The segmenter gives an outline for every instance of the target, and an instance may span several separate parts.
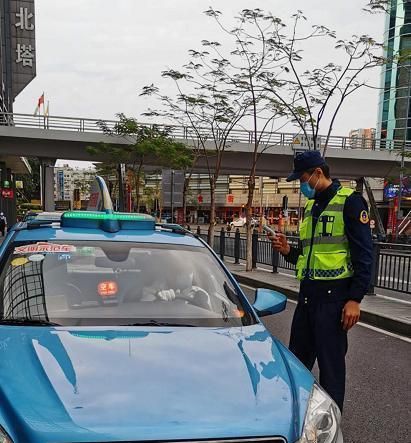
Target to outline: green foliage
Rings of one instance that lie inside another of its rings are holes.
[[[155,125],[148,126],[139,124],[136,119],[127,117],[121,113],[117,115],[119,120],[111,129],[105,121],[98,122],[100,127],[106,135],[123,137],[129,140],[130,144],[101,143],[95,146],[88,146],[87,151],[92,155],[102,155],[106,158],[106,162],[100,168],[111,170],[115,169],[115,166],[122,163],[129,165],[139,165],[143,166],[148,159],[154,160],[158,166],[167,166],[175,168],[186,168],[191,164],[193,156],[191,151],[183,144],[174,140],[169,136],[170,132],[169,128]]]
[[[388,0],[370,0],[365,6],[364,10],[368,12],[374,13],[379,12],[387,12],[389,8],[389,5],[390,1]]]

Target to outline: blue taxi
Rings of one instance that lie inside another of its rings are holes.
[[[260,318],[284,310],[286,299],[282,294],[264,289],[257,290],[254,304],[250,304],[235,280],[213,251],[199,238],[175,225],[158,225],[147,215],[117,213],[107,209],[96,212],[67,212],[58,217],[41,217],[16,225],[9,233],[0,250],[0,443],[168,442],[341,443],[340,414],[336,405],[314,380],[311,374],[261,323]]]

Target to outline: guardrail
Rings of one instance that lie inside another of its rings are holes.
[[[105,123],[109,129],[114,130],[118,121],[111,120],[56,116],[35,116],[30,114],[12,113],[0,113],[0,125],[27,128],[35,128],[49,130],[61,130],[81,132],[92,132],[103,133],[101,122]],[[404,148],[404,142],[400,140],[393,140],[369,138],[355,138],[336,136],[330,136],[328,143],[328,148],[347,149],[384,150],[388,149],[400,150]],[[204,139],[213,140],[218,134],[212,134],[209,128],[198,128],[194,131],[191,126],[146,123],[142,122],[139,124],[151,127],[168,128],[171,137],[186,140],[197,140],[200,136]],[[308,148],[310,143],[302,134],[273,132],[257,133],[261,140],[261,144],[276,146],[298,146],[299,144],[303,147]],[[228,140],[231,143],[253,143],[254,137],[254,132],[240,129],[233,129]],[[318,146],[323,147],[327,136],[318,136],[317,141]],[[406,142],[405,150],[411,150],[411,142]]]
[[[373,259],[372,280],[370,288],[369,295],[375,294],[375,288],[379,288],[404,293],[411,294],[411,245],[374,242]],[[286,261],[284,257],[273,250],[270,242],[264,238],[265,235],[261,236],[254,230],[252,240],[252,256],[253,268],[256,268],[258,263],[272,267],[272,272],[277,273],[278,269],[295,270],[295,265]],[[225,257],[233,257],[236,263],[240,263],[240,260],[246,260],[246,238],[242,236],[238,230],[232,235],[222,228],[219,234],[214,236],[213,248],[223,261]],[[294,236],[287,236],[289,243],[293,246],[298,246],[298,237]],[[207,242],[207,234],[198,230],[197,233]]]
[[[403,244],[399,245],[383,243],[374,243],[374,250],[373,286],[375,287],[411,294],[411,246]]]

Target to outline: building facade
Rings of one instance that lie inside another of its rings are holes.
[[[73,203],[75,194],[75,190],[78,190],[80,200],[85,201],[89,199],[90,195],[90,188],[91,184],[94,179],[96,174],[94,168],[86,169],[72,168],[67,164],[54,168],[54,198],[56,202],[69,202],[71,207],[73,208]]]
[[[391,0],[386,20],[384,39],[384,56],[388,61],[382,70],[381,87],[377,133],[377,138],[392,140],[398,140],[411,141],[411,108],[410,104],[411,66],[411,0]]]
[[[349,132],[349,136],[350,140],[349,145],[351,149],[375,149],[375,140],[376,132],[375,128],[361,128],[359,129],[354,129]]]

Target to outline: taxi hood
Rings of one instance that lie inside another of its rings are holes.
[[[0,326],[0,418],[15,442],[35,443],[86,442],[199,439],[270,436],[282,436],[293,442],[298,438],[313,381],[312,377],[260,324],[239,328],[131,327],[56,328]]]

